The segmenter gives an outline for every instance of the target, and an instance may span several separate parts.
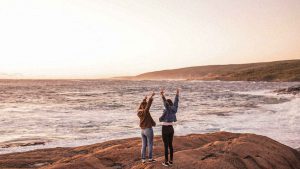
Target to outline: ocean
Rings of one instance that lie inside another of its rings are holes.
[[[180,88],[179,110],[177,114],[177,121],[174,126],[176,136],[197,133],[205,133],[223,131],[242,133],[253,133],[267,136],[291,147],[296,148],[300,147],[300,97],[292,95],[277,95],[274,90],[300,84],[299,82],[242,82],[166,80],[162,81],[137,81],[115,80],[0,80],[0,154],[26,151],[36,149],[58,147],[70,147],[102,142],[108,140],[135,137],[140,137],[139,120],[137,116],[137,108],[145,95],[150,95],[152,91],[156,92],[150,111],[157,125],[154,129],[155,135],[161,135],[161,125],[158,120],[163,110],[162,100],[159,93],[160,89],[164,88],[167,98],[174,99],[176,88]]]

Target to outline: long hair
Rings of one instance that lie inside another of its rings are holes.
[[[173,106],[173,103],[171,99],[167,99],[167,103],[171,106]]]
[[[140,105],[138,109],[138,111],[139,111],[146,108],[147,102],[148,101],[143,100],[143,101]]]

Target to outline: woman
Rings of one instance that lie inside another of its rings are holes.
[[[152,156],[153,146],[153,138],[154,136],[152,127],[156,125],[156,124],[151,115],[149,111],[153,100],[153,96],[155,95],[154,91],[151,96],[147,102],[147,96],[145,97],[139,107],[138,112],[137,114],[140,120],[140,124],[142,140],[142,150],[141,148],[142,163],[145,163],[146,161],[146,148],[148,145],[148,158],[149,158],[148,162],[155,162],[155,161]]]
[[[175,122],[177,121],[176,114],[178,109],[179,95],[179,89],[177,89],[176,96],[175,95],[174,105],[172,101],[173,100],[167,99],[165,98],[163,89],[161,92],[161,94],[163,101],[164,107],[163,114],[159,119],[160,122],[162,122],[162,136],[164,144],[165,156],[165,160],[162,164],[162,165],[167,166],[171,166],[173,163],[173,145],[172,145],[174,133],[173,122]],[[169,161],[168,154],[168,148],[170,151],[170,159]]]

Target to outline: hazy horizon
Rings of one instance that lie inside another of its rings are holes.
[[[146,72],[142,72],[137,74],[131,75],[109,76],[111,77],[83,77],[85,76],[79,77],[80,76],[74,77],[57,77],[45,76],[41,77],[29,76],[23,76],[20,74],[15,75],[3,74],[0,73],[0,80],[19,80],[17,79],[24,80],[82,80],[86,79],[86,80],[107,79],[113,79],[118,78],[135,76],[140,75],[144,73],[154,72],[159,71],[177,69],[186,68],[190,67],[205,66],[225,65],[235,65],[235,63],[231,64],[230,63],[228,64],[220,64],[202,65],[189,66],[183,67],[179,67],[170,69],[166,68],[166,69],[153,70]],[[273,61],[266,61],[266,64],[268,62],[274,62],[285,61],[289,61],[287,60],[275,60]],[[265,62],[252,62],[250,63],[237,63],[240,64],[244,64],[261,63],[265,63]],[[300,60],[298,59],[292,59],[295,60]],[[6,77],[7,78],[2,78],[2,77]]]
[[[163,1],[136,1],[130,0],[120,1],[116,0],[110,1],[75,0],[71,1],[64,0],[58,1],[47,0],[43,1],[34,0],[22,1],[0,0],[0,20],[1,24],[0,31],[0,78],[49,79],[84,79],[107,78],[119,76],[130,76],[152,71],[195,66],[236,64],[300,59],[300,1],[294,0],[285,1],[281,0],[251,0],[239,1],[231,0],[197,1],[193,0],[185,1],[173,1],[169,0]]]

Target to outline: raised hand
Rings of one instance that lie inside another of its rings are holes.
[[[151,95],[152,98],[155,94],[154,90]]]
[[[179,94],[179,88],[177,88],[176,93],[178,96]]]
[[[147,94],[144,99],[145,100],[147,100],[148,96],[147,98]]]
[[[163,97],[164,93],[164,89],[161,89],[160,95],[161,94]]]

